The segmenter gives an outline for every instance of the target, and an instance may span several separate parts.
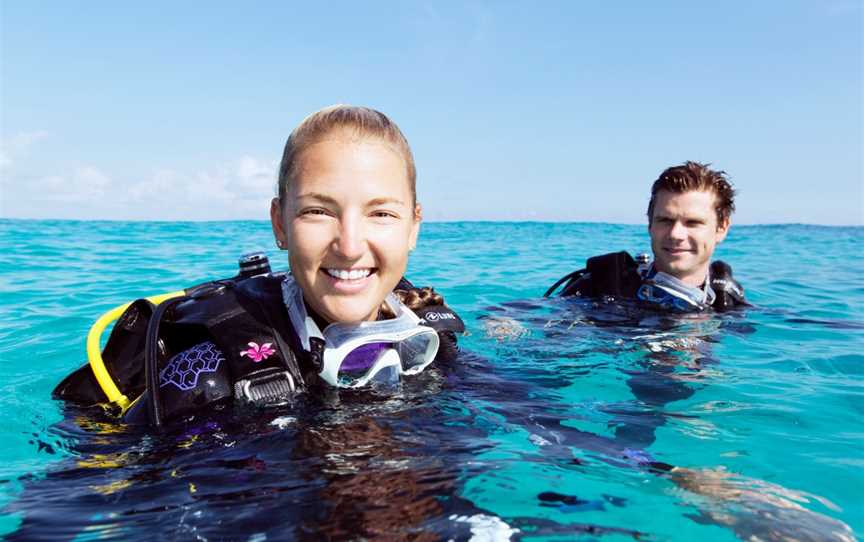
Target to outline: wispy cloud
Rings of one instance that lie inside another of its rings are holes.
[[[9,167],[15,162],[16,158],[27,153],[36,143],[49,137],[49,132],[42,130],[35,130],[37,131],[19,132],[7,138],[0,138],[0,168],[5,169]]]
[[[84,165],[70,171],[39,175],[25,174],[17,166],[0,180],[0,192],[3,196],[0,206],[0,216],[26,218],[185,220],[264,219],[268,216],[269,200],[273,195],[277,164],[245,155],[212,168],[189,172],[176,168],[159,168],[151,172],[123,178],[95,165]]]
[[[45,177],[36,183],[46,200],[66,203],[88,201],[98,198],[104,197],[112,182],[107,174],[95,167],[87,166],[75,170],[68,175],[56,175]]]

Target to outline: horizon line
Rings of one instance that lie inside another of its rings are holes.
[[[99,223],[116,223],[157,224],[168,223],[193,224],[248,222],[270,223],[268,219],[185,219],[181,220],[159,219],[93,219],[6,217],[0,216],[0,221],[5,222],[76,222]],[[492,224],[587,224],[625,226],[647,226],[647,222],[619,222],[584,220],[496,219],[424,219],[424,223],[448,224],[463,223]],[[804,222],[793,222],[737,223],[733,222],[732,226],[737,227],[770,226],[810,226],[846,228],[844,227],[860,228],[864,227],[864,222],[858,223],[836,223],[832,224]]]

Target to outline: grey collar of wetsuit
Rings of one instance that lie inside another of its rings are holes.
[[[638,292],[638,297],[644,301],[681,309],[692,309],[703,310],[711,305],[716,298],[716,294],[710,285],[710,268],[702,287],[692,287],[673,276],[656,270],[653,263],[643,272],[643,285]]]

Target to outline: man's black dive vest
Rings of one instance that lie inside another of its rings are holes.
[[[559,296],[573,296],[596,297],[611,296],[619,298],[636,298],[637,292],[643,281],[637,262],[625,251],[592,257],[587,260],[586,268],[570,273],[558,281],[545,293],[544,297],[551,296],[560,285],[564,284]],[[733,277],[731,268],[727,263],[718,260],[711,263],[709,272],[710,284],[716,295],[712,308],[717,311],[726,311],[736,307],[750,305],[745,301],[743,288]]]
[[[157,306],[144,299],[136,300],[117,321],[102,352],[106,369],[121,392],[129,398],[137,398],[122,416],[127,422],[157,424],[195,412],[205,406],[234,399],[259,405],[283,404],[317,378],[316,362],[301,346],[284,304],[281,285],[285,274],[265,274],[210,282],[187,289],[184,297],[168,300]],[[65,378],[52,392],[55,398],[86,405],[106,402],[106,396],[98,384],[90,365],[86,364]],[[438,360],[455,352],[455,334],[464,332],[463,321],[447,305],[431,305],[414,311],[424,324],[436,330],[442,338]],[[414,289],[411,283],[402,278],[396,289]],[[168,360],[181,355],[166,371]]]

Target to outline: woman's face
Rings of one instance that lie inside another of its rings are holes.
[[[295,174],[282,205],[274,198],[271,208],[271,218],[275,235],[288,247],[290,268],[295,279],[302,289],[306,303],[317,313],[330,322],[356,322],[375,319],[386,295],[391,292],[405,272],[409,252],[415,245],[420,225],[420,206],[414,204],[404,161],[399,153],[386,142],[376,138],[359,138],[346,134],[333,134],[303,150],[299,156]]]

